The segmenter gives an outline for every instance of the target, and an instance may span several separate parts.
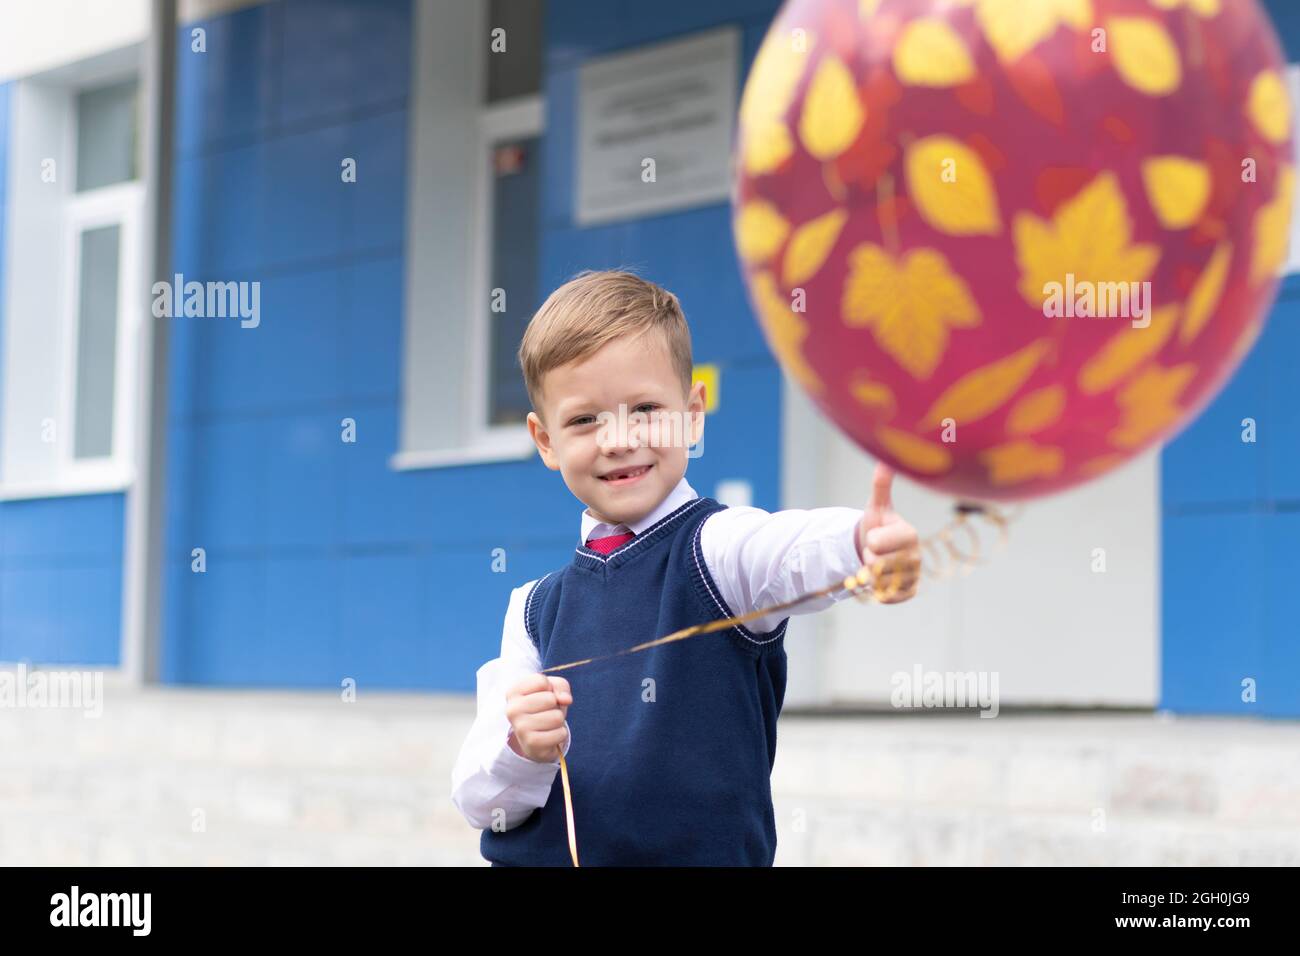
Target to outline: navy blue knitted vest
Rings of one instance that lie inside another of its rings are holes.
[[[575,697],[566,714],[573,738],[567,758],[581,865],[772,865],[777,842],[769,779],[775,757],[776,725],[786,685],[785,620],[773,631],[758,635],[741,626],[562,672]],[[726,506],[702,496],[687,503],[606,556],[580,545],[570,565],[541,579],[526,600],[525,623],[544,667],[610,654],[695,624],[731,615],[704,563],[698,538],[705,519]],[[570,866],[561,775],[557,772],[547,803],[510,831],[483,831],[480,851],[496,864]]]

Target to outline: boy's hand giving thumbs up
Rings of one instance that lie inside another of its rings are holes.
[[[915,595],[919,581],[921,562],[918,534],[912,526],[893,510],[891,496],[893,469],[882,463],[878,463],[874,474],[871,500],[865,510],[857,534],[858,551],[863,564],[871,568],[875,577],[874,594],[880,603],[893,604],[908,600]]]

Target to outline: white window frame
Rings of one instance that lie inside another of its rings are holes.
[[[479,155],[481,159],[476,184],[475,271],[477,276],[471,332],[469,375],[472,397],[471,444],[479,447],[508,446],[530,441],[525,424],[490,425],[491,397],[492,324],[490,279],[495,209],[493,201],[494,176],[490,160],[496,147],[508,141],[540,136],[544,129],[543,97],[536,95],[517,98],[491,105],[484,110],[479,123]],[[537,162],[541,157],[530,157],[529,162]]]
[[[490,398],[491,296],[489,287],[492,219],[491,149],[502,141],[541,135],[545,126],[544,98],[539,93],[486,105],[485,61],[488,42],[487,4],[464,4],[462,0],[417,0],[413,52],[409,170],[400,448],[389,459],[390,468],[404,470],[526,459],[537,452],[525,425],[489,425]]]
[[[141,315],[144,238],[141,232],[144,203],[144,185],[141,179],[70,195],[65,202],[63,287],[67,292],[63,305],[63,357],[59,422],[64,424],[56,433],[58,475],[72,484],[82,486],[126,486],[134,434],[131,398],[135,381],[137,353],[131,346],[138,338]],[[118,299],[115,334],[114,406],[112,432],[112,450],[110,455],[84,459],[74,458],[77,425],[77,378],[80,350],[81,237],[86,231],[109,226],[119,226]]]
[[[142,178],[82,192],[77,192],[77,96],[85,90],[133,79],[143,82],[138,44],[57,68],[45,74],[19,80],[13,95],[53,113],[38,127],[48,133],[38,145],[13,141],[20,135],[12,116],[6,229],[4,322],[6,334],[19,323],[47,321],[56,344],[53,462],[46,473],[34,478],[11,479],[10,448],[0,446],[0,501],[123,491],[132,485],[136,425],[133,406],[139,372],[137,346],[148,308],[143,286],[146,236],[144,230],[145,185]],[[119,225],[118,313],[116,318],[112,442],[111,455],[82,459],[75,459],[77,362],[80,312],[80,236],[86,230],[109,225]],[[58,195],[31,207],[57,220],[34,240],[31,233],[16,236],[14,209],[17,191],[58,188]],[[13,267],[17,243],[40,242],[40,249],[27,248],[25,254],[46,259],[41,276],[30,276]],[[36,153],[56,160],[56,183],[43,184],[29,162]],[[12,353],[13,337],[5,335],[4,364],[22,360]],[[51,283],[55,286],[35,297],[25,283]],[[2,399],[22,401],[22,395],[4,388]],[[43,297],[50,305],[43,312],[32,305]],[[30,98],[22,88],[29,83],[35,88]]]
[[[1300,240],[1296,239],[1300,231],[1300,189],[1294,197],[1288,240],[1288,250],[1279,271],[1279,277],[1283,278],[1300,270]],[[1293,117],[1300,115],[1300,63],[1290,62],[1284,67],[1284,80],[1291,103],[1291,113]],[[1295,163],[1300,166],[1300,137],[1296,137],[1294,144]]]

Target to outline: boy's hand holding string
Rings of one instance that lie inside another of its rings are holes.
[[[571,687],[565,678],[539,674],[530,674],[513,686],[507,694],[506,715],[510,722],[512,729],[508,742],[514,752],[536,762],[554,762],[559,760],[568,734],[565,724],[567,708],[572,702]]]

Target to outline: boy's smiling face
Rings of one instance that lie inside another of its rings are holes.
[[[698,382],[685,394],[661,333],[647,332],[633,339],[612,341],[584,359],[554,368],[542,377],[542,415],[528,413],[528,429],[547,467],[560,472],[567,486],[596,519],[612,524],[631,523],[652,512],[682,479],[687,463],[687,446],[702,437],[706,386]]]

